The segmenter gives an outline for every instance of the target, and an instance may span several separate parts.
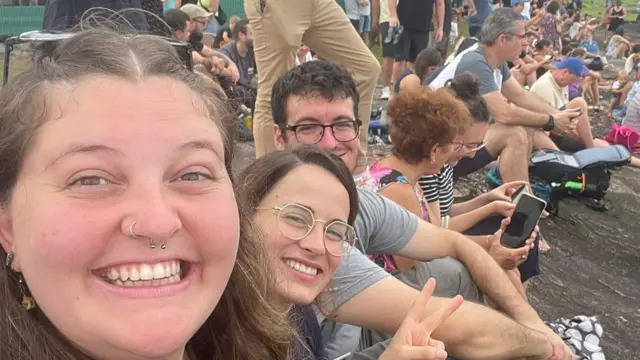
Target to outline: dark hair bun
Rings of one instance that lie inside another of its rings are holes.
[[[457,97],[464,101],[479,95],[480,91],[480,82],[476,76],[469,72],[465,72],[455,76],[449,83],[449,88],[455,93]]]

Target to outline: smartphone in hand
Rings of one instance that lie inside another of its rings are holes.
[[[524,192],[529,193],[528,189],[526,184],[522,185],[511,195],[511,197],[512,203],[516,204],[519,199],[520,195]]]
[[[516,207],[511,217],[511,220],[504,232],[501,239],[501,244],[506,247],[515,248],[519,248],[523,246],[535,228],[546,206],[545,201],[523,190],[517,197]]]

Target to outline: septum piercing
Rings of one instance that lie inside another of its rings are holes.
[[[135,226],[136,222],[135,221],[130,225],[129,230],[131,236],[136,239],[144,238],[146,237],[138,235],[134,232],[133,227]],[[150,247],[151,249],[155,249],[156,247],[156,245],[153,239],[151,238],[149,238],[150,242]],[[162,244],[161,244],[160,248],[163,250],[166,250],[167,246],[166,242]]]

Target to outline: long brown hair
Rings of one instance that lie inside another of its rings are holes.
[[[338,156],[331,154],[312,145],[305,145],[292,150],[280,151],[263,156],[243,170],[239,176],[238,189],[239,196],[238,200],[242,207],[248,209],[249,216],[253,217],[259,204],[275,185],[294,169],[305,164],[318,166],[328,171],[340,181],[348,193],[350,209],[347,223],[353,225],[358,212],[358,193],[353,177],[343,160]],[[316,299],[316,304],[320,311],[328,318],[334,318],[335,300],[329,288],[324,290]]]
[[[210,118],[217,123],[223,136],[227,172],[231,173],[234,122],[219,94],[205,89],[200,78],[186,68],[175,50],[163,39],[150,36],[121,36],[113,32],[95,29],[82,32],[58,45],[53,53],[37,57],[32,68],[12,81],[0,91],[0,189],[0,206],[6,207],[16,183],[26,154],[38,129],[50,116],[47,92],[55,91],[55,85],[77,82],[88,76],[111,76],[133,81],[140,81],[151,76],[169,77],[186,85],[201,97]],[[188,351],[193,355],[192,360],[247,360],[286,359],[293,333],[285,314],[280,314],[268,304],[271,291],[262,244],[259,237],[254,236],[251,222],[244,208],[239,206],[241,227],[238,255],[228,285],[215,309],[203,326],[188,344]],[[69,360],[92,359],[74,346],[51,324],[43,313],[37,310],[27,313],[20,304],[21,295],[14,272],[0,265],[0,359]],[[7,254],[0,247],[0,257],[3,262]]]

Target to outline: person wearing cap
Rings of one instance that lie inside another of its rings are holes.
[[[258,87],[253,126],[254,137],[257,157],[276,151],[273,134],[273,123],[270,101],[272,88],[278,79],[294,67],[294,53],[302,43],[306,44],[322,58],[347,68],[354,77],[360,96],[357,118],[362,121],[358,161],[360,172],[366,167],[367,138],[373,95],[381,70],[380,64],[365,44],[336,0],[245,0],[243,5],[253,31],[255,57],[258,70]]]
[[[532,149],[547,148],[558,149],[543,131],[552,131],[561,135],[573,131],[575,124],[571,119],[579,115],[577,111],[560,111],[548,103],[526,91],[511,74],[506,61],[517,61],[522,52],[528,45],[525,28],[525,20],[511,8],[500,8],[493,11],[484,22],[480,42],[461,52],[446,66],[435,71],[424,81],[423,85],[435,89],[445,86],[447,81],[464,72],[470,72],[479,78],[480,86],[480,93],[489,106],[495,122],[490,125],[485,137],[485,147],[478,151],[474,157],[461,160],[454,168],[454,178],[463,177],[482,169],[497,160],[500,167],[500,173],[504,182],[529,181],[528,166],[528,159]]]
[[[573,109],[579,109],[580,115],[573,120],[576,122],[576,130],[563,136],[556,134],[550,134],[549,137],[559,149],[569,152],[575,152],[587,148],[609,145],[607,143],[593,137],[589,120],[587,101],[583,98],[579,96],[569,101],[569,86],[576,83],[589,74],[589,70],[579,58],[573,57],[569,57],[559,62],[551,62],[552,69],[546,73],[535,82],[530,91],[546,101],[558,110]]]
[[[518,13],[521,14],[523,13],[525,5],[525,0],[511,0],[510,3],[512,9]],[[527,17],[524,15],[522,16],[526,19]]]
[[[190,20],[190,31],[189,42],[194,49],[192,56],[194,64],[203,64],[212,72],[218,75],[230,78],[233,83],[236,83],[240,77],[239,71],[237,67],[230,58],[222,53],[211,48],[202,43],[204,31],[208,24],[213,18],[214,14],[195,4],[185,4],[179,9],[189,16]]]

